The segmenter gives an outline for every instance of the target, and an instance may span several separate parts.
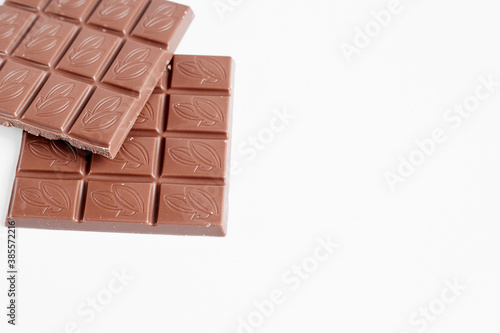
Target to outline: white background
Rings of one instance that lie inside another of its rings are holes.
[[[186,237],[28,230],[18,230],[19,267],[18,326],[6,325],[7,283],[1,278],[1,332],[174,332],[178,333],[323,332],[411,333],[416,332],[498,332],[500,328],[500,213],[498,202],[500,198],[500,86],[456,129],[443,118],[448,109],[472,96],[482,77],[500,81],[499,1],[490,0],[460,1],[401,0],[401,7],[390,23],[348,62],[341,49],[342,43],[354,44],[355,32],[375,20],[370,12],[385,9],[390,1],[349,0],[323,1],[275,0],[220,0],[234,9],[219,16],[212,0],[184,0],[197,14],[177,53],[227,55],[235,57],[237,69],[232,158],[240,164],[231,180],[229,231],[227,238]],[[0,166],[0,216],[6,216],[21,137],[20,129],[0,128],[1,161]],[[414,140],[427,140],[436,128],[444,130],[447,139],[392,191],[384,176],[388,172],[397,173],[401,156],[407,160],[418,148]],[[123,270],[135,278],[93,317],[77,315],[77,309],[97,295],[104,296],[114,274]],[[277,112],[286,110],[295,117],[253,156],[240,150],[254,137],[266,136]],[[318,265],[312,255],[321,240],[329,237],[341,246]],[[281,301],[263,317],[255,302],[267,303],[273,290],[282,293]],[[291,267],[304,265],[311,273],[290,283]],[[5,228],[2,228],[0,270],[6,272]],[[466,287],[454,295],[449,289],[450,282]],[[421,319],[419,310],[430,307],[431,319]],[[454,299],[444,304],[441,294]]]

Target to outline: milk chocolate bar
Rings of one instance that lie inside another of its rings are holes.
[[[145,104],[193,18],[193,13],[189,7],[162,0],[9,0],[0,7],[0,124],[18,127],[30,133],[52,139],[62,139],[77,147],[112,158],[116,155]]]
[[[167,90],[158,90],[151,96],[115,159],[111,159],[74,148],[63,141],[55,141],[24,134],[7,221],[16,221],[17,227],[72,230],[148,233],[159,234],[224,236],[227,230],[228,188],[234,64],[230,57],[193,56],[175,55],[167,81]]]

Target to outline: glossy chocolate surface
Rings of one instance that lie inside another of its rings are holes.
[[[162,0],[7,0],[5,5],[0,6],[0,124],[19,127],[30,133],[52,139],[62,139],[74,146],[111,158],[115,157],[142,109],[147,101],[193,18],[193,13],[189,7]]]
[[[74,148],[63,141],[54,141],[25,134],[23,140],[7,222],[15,219],[17,227],[75,230],[193,235],[225,236],[227,230],[228,188],[234,64],[230,57],[174,56],[166,90],[157,89],[148,101],[115,159],[111,159]],[[183,64],[199,61],[203,64],[206,59],[224,71],[224,77],[214,72],[210,81],[198,77],[194,81],[191,74],[181,69]],[[182,88],[177,85],[183,81]]]

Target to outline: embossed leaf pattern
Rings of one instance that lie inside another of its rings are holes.
[[[44,208],[43,213],[47,212],[58,213],[71,207],[71,201],[68,192],[60,185],[42,181],[39,185],[39,188],[30,187],[20,189],[20,198],[30,205],[37,207]]]
[[[66,142],[60,141],[50,140],[49,144],[52,151],[57,158],[54,162],[60,165],[68,165],[72,163],[77,163],[77,152],[75,148]]]
[[[202,124],[207,126],[211,126],[224,121],[224,116],[222,111],[219,106],[215,103],[207,99],[199,98],[194,98],[194,104],[198,112],[201,116],[203,121]]]
[[[120,115],[118,114],[112,114],[102,113],[100,114],[95,114],[94,116],[90,117],[88,122],[85,125],[83,129],[90,132],[93,132],[107,129],[114,125],[117,121]]]
[[[23,93],[27,86],[26,84],[11,84],[13,85],[8,85],[1,87],[0,88],[0,102],[3,102],[7,101],[12,100],[18,97]]]
[[[0,39],[8,38],[9,37],[14,33],[15,29],[16,28],[14,24],[16,21],[18,17],[18,13],[2,13],[4,14],[0,14]]]
[[[67,97],[72,91],[75,85],[74,83],[62,83],[55,86],[51,89],[47,95],[47,99],[51,99],[57,97]]]
[[[97,104],[93,110],[87,110],[82,119],[84,124],[83,130],[91,132],[105,130],[111,127],[117,122],[121,115],[121,113],[115,111],[119,106],[121,102],[121,97],[114,96],[116,97],[109,97],[105,98]]]
[[[81,67],[89,65],[94,63],[99,60],[102,56],[103,52],[103,50],[95,49],[89,49],[91,50],[72,51],[69,55],[68,57],[70,61],[70,65],[74,66],[75,67]]]
[[[144,61],[150,56],[151,50],[147,48],[140,49],[136,49],[129,53],[123,62],[117,61],[113,69],[115,75],[115,79],[120,80],[128,80],[140,77],[142,75],[151,67],[151,63]]]
[[[92,199],[97,206],[103,209],[117,212],[116,217],[123,216],[134,216],[135,214],[144,212],[144,201],[138,192],[133,188],[123,185],[117,185],[113,184],[111,187],[111,191],[107,191],[103,190],[95,191],[91,194]]]
[[[142,124],[146,122],[154,119],[154,113],[153,108],[149,102],[148,101],[138,117],[136,121],[136,124]]]
[[[125,58],[124,63],[127,64],[135,62],[142,62],[146,60],[149,56],[151,52],[151,50],[150,49],[146,49],[142,48],[144,49],[137,49],[129,53],[129,55]]]
[[[216,149],[208,144],[200,142],[189,142],[188,147],[178,147],[170,148],[168,151],[173,160],[180,164],[187,166],[196,166],[194,171],[210,171],[217,167],[221,167],[221,159]]]
[[[199,121],[197,127],[204,126],[213,126],[216,124],[224,121],[223,113],[219,106],[215,103],[207,99],[201,98],[194,98],[192,104],[176,104],[172,107],[178,116],[187,120],[192,120]]]
[[[70,198],[67,192],[62,186],[54,184],[47,182],[41,182],[40,185],[41,192],[43,197],[48,204],[48,210],[55,213],[62,211],[64,209],[70,209]]]
[[[199,78],[204,79],[205,76],[203,74],[201,70],[200,70],[195,62],[183,62],[185,63],[180,63],[177,65],[180,72],[184,74],[186,76],[193,78]]]
[[[212,80],[214,84],[215,83],[221,80],[225,80],[226,78],[226,74],[224,69],[217,61],[207,58],[199,58],[197,61],[202,72],[206,74],[210,79],[207,79],[207,81]]]
[[[217,83],[226,79],[226,73],[223,67],[216,61],[212,59],[206,58],[195,58],[195,62],[189,62],[179,63],[177,66],[181,73],[188,77],[197,79],[201,79],[201,84],[208,83]]]
[[[189,204],[185,195],[181,194],[173,194],[171,195],[166,195],[165,198],[166,203],[173,209],[180,212],[185,213],[196,213],[196,210],[191,206]]]
[[[35,115],[40,116],[47,117],[57,115],[67,110],[70,105],[74,102],[74,98],[70,97],[69,96],[75,87],[75,83],[62,83],[54,86],[48,93],[45,97],[43,96],[39,97],[35,105]]]
[[[56,4],[60,7],[71,9],[77,8],[83,5],[88,0],[56,0]]]
[[[0,24],[0,39],[3,39],[7,38],[11,36],[15,30],[15,29],[12,25],[6,24]]]
[[[214,198],[207,192],[199,189],[193,188],[188,188],[186,191],[187,198],[190,204],[198,210],[198,214],[199,218],[208,218],[212,215],[218,214],[218,209],[217,204]],[[206,215],[203,217],[202,213]]]
[[[26,38],[25,44],[25,52],[34,54],[38,53],[42,53],[50,50],[57,45],[60,38],[56,37],[61,28],[61,24],[46,24],[39,28],[35,33],[31,34]]]
[[[148,151],[141,143],[134,141],[126,141],[122,146],[119,152],[115,158],[109,161],[123,163],[122,169],[131,168],[138,168],[144,165],[148,165],[150,160]]]
[[[90,36],[83,41],[78,47],[74,48],[69,52],[68,57],[71,65],[77,67],[82,66],[86,66],[94,63],[100,59],[104,53],[104,50],[100,48],[104,42],[105,37],[101,36]]]
[[[215,167],[221,167],[221,160],[219,155],[217,151],[210,145],[204,143],[198,142],[191,142],[191,148],[192,154],[200,163],[199,169],[210,171]]]
[[[22,70],[17,70],[10,73],[2,80],[2,85],[10,83],[21,83],[26,79],[29,74],[29,70],[27,69],[20,69]]]
[[[4,102],[7,101],[12,100],[20,96],[28,86],[27,84],[23,83],[27,77],[29,73],[29,69],[19,69],[21,70],[16,70],[10,73],[4,78],[0,84],[0,102]]]
[[[132,216],[136,214],[136,213],[140,213],[144,212],[144,204],[142,199],[138,192],[133,189],[134,188],[123,186],[112,186],[112,191],[114,194],[117,201],[123,208],[121,211],[121,215]]]
[[[80,50],[93,49],[97,49],[102,46],[105,40],[105,36],[91,36],[89,37],[88,37],[83,41],[82,42],[77,49]]]
[[[41,190],[37,188],[24,188],[20,190],[20,196],[22,200],[29,204],[33,206],[45,208],[46,207],[46,203],[43,198],[41,192]]]
[[[103,2],[101,7],[98,13],[101,19],[105,21],[118,21],[127,17],[130,13],[134,5],[131,5],[129,0],[111,0]]]
[[[0,23],[2,24],[6,23],[11,24],[15,23],[19,15],[18,13],[3,13],[1,14],[0,15]]]
[[[119,211],[120,207],[116,201],[116,200],[113,193],[103,190],[99,190],[101,191],[96,191],[92,192],[91,196],[94,202],[100,207],[107,210],[114,210]]]
[[[176,19],[172,16],[176,10],[176,6],[171,4],[167,4],[160,6],[149,16],[147,16],[143,22],[143,26],[146,33],[158,33],[166,31],[170,29],[175,25]]]
[[[173,210],[181,213],[192,214],[191,219],[207,219],[218,214],[218,206],[216,201],[212,195],[208,192],[197,188],[190,188],[186,187],[183,194],[169,194],[164,196],[164,199],[168,206]]]
[[[108,97],[99,102],[94,109],[95,112],[109,112],[113,111],[117,109],[121,102],[121,97],[116,96],[114,97]]]
[[[63,141],[49,140],[42,140],[38,140],[32,141],[28,144],[28,148],[30,152],[38,158],[45,160],[51,161],[50,166],[57,165],[64,165],[64,166],[76,163],[77,161],[77,154],[76,149],[67,143]]]
[[[187,120],[200,120],[200,116],[197,111],[195,106],[192,104],[176,104],[172,107],[177,115]]]
[[[196,159],[193,157],[190,149],[185,147],[177,147],[173,148],[170,148],[169,151],[170,156],[171,155],[172,159],[178,163],[189,166],[195,166],[198,164]]]
[[[50,146],[48,142],[44,140],[39,140],[28,143],[28,147],[29,151],[38,158],[45,160],[49,160],[53,161],[51,165],[55,163],[56,158],[52,151]]]

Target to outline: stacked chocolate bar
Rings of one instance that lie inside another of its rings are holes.
[[[4,125],[25,129],[7,221],[15,221],[18,227],[49,229],[224,236],[227,230],[228,192],[234,63],[230,57],[173,55],[194,16],[189,7],[163,0],[8,0],[0,8],[0,119]]]

